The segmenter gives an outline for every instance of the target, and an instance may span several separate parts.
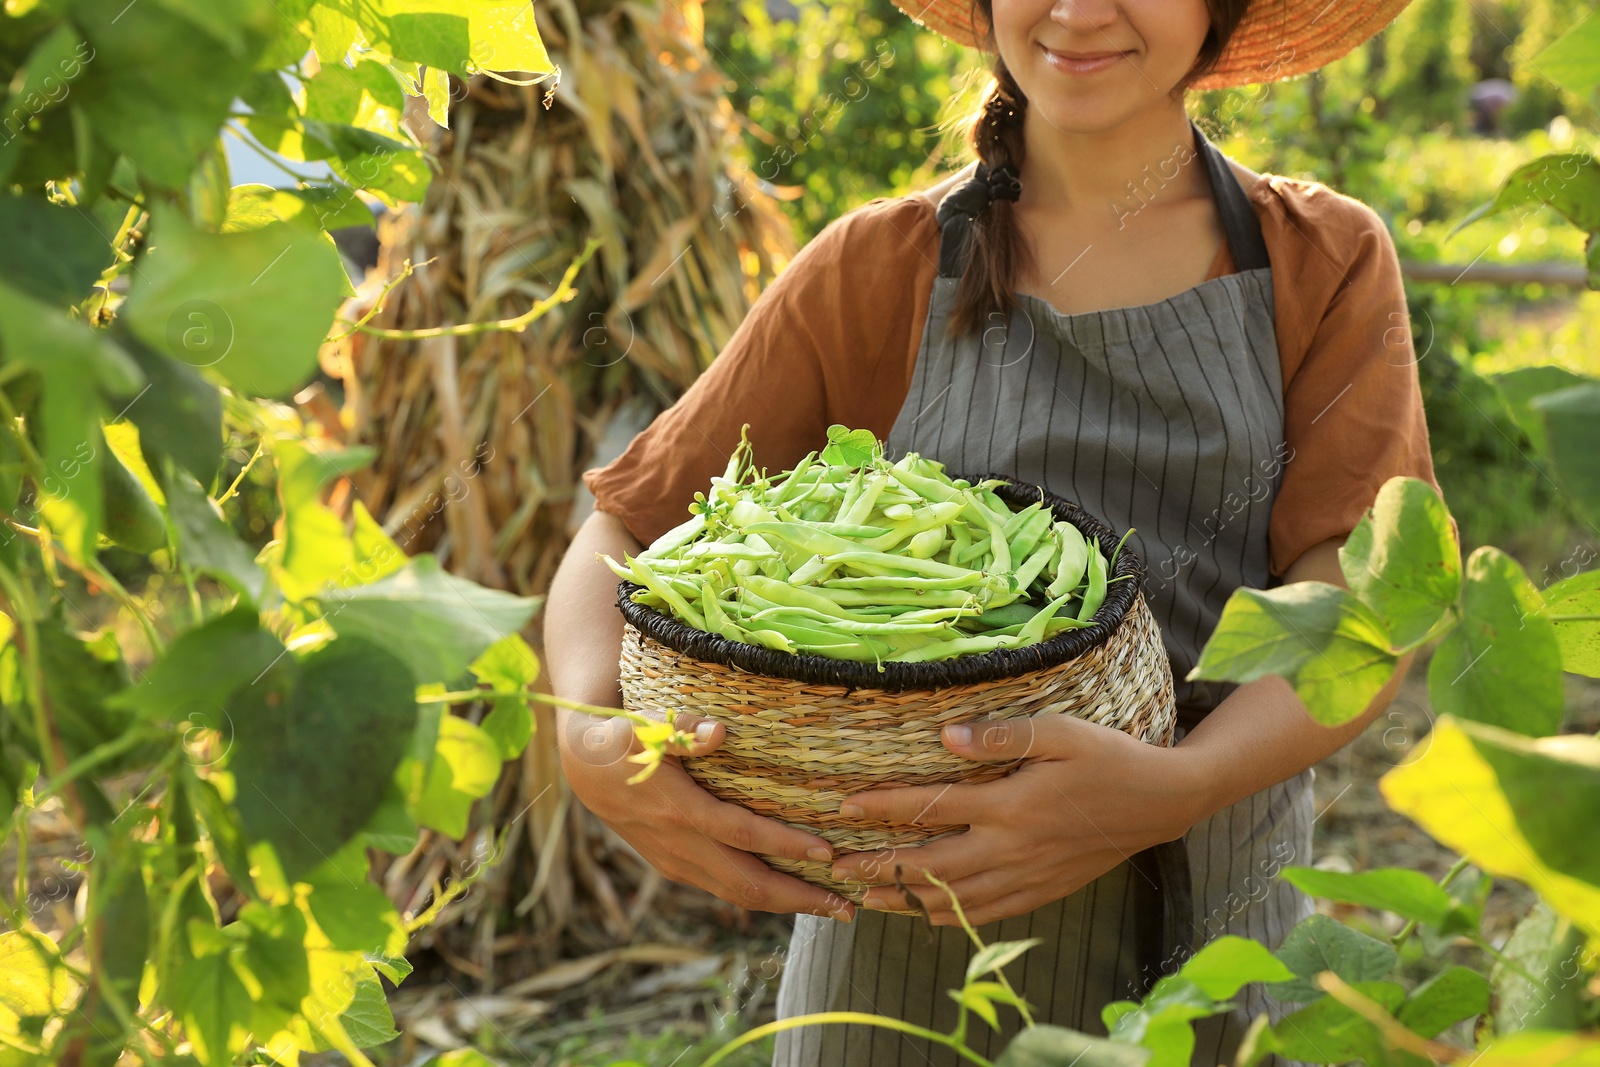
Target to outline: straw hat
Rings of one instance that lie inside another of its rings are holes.
[[[1190,86],[1197,89],[1210,89],[1273,81],[1312,71],[1344,56],[1384,28],[1410,1],[1406,0],[1255,0],[1213,70]],[[981,25],[982,14],[972,11],[972,0],[894,0],[897,6],[918,23],[964,46],[980,47],[986,25]],[[975,29],[972,18],[981,21]]]

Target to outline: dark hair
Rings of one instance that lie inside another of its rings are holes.
[[[955,337],[978,331],[992,314],[1009,317],[1018,278],[1032,263],[1032,251],[1016,226],[1013,202],[997,197],[971,222],[968,259],[957,286],[948,328]],[[1028,102],[995,48],[991,20],[992,0],[972,0],[972,25],[986,28],[985,48],[993,55],[993,82],[981,108],[966,119],[966,138],[990,169],[1008,164],[1021,172],[1026,147],[1022,126]],[[1212,24],[1193,67],[1182,86],[1190,84],[1214,68],[1253,0],[1206,0]]]

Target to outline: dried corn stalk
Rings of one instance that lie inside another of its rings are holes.
[[[449,129],[436,137],[440,168],[424,204],[385,223],[379,273],[393,279],[410,263],[431,261],[395,289],[375,325],[404,329],[513,317],[549,292],[591,235],[605,242],[580,276],[578,296],[519,333],[496,332],[415,342],[356,337],[325,350],[324,367],[345,384],[345,436],[377,448],[377,462],[358,487],[361,498],[408,552],[435,551],[451,570],[488,584],[533,594],[545,590],[575,525],[581,471],[609,454],[691,383],[729,338],[758,294],[793,252],[789,223],[736,158],[735,116],[704,50],[699,2],[550,0],[537,8],[541,35],[563,74],[546,108],[547,85],[519,87],[475,78],[452,104]],[[445,909],[446,925],[424,936],[455,967],[487,982],[536,973],[564,956],[591,954],[635,938],[671,938],[670,920],[709,916],[718,903],[670,886],[574,803],[561,780],[548,715],[519,767],[511,768],[464,845],[429,839],[386,871],[386,885],[404,908],[418,908],[437,886],[475,871],[491,849],[494,827],[511,826],[506,854],[471,892]]]

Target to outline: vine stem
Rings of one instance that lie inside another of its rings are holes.
[[[981,951],[987,947],[967,919],[956,895],[945,882],[941,880],[925,869],[922,873],[928,878],[930,883],[945,891],[950,899],[951,905],[961,925],[975,946]],[[1023,998],[1016,993],[1002,969],[997,967],[992,972],[998,979],[1000,983],[1015,1000],[1019,1013],[1029,1028],[1036,1025]]]
[[[1600,621],[1600,614],[1551,614],[1547,616],[1551,621],[1558,623],[1589,621]]]
[[[264,445],[263,441],[258,441],[254,452],[229,487],[215,502],[219,507],[237,493],[243,481],[255,464],[264,453]]]
[[[786,1018],[754,1028],[719,1049],[703,1063],[701,1067],[714,1067],[734,1051],[769,1035],[808,1025],[858,1023],[902,1032],[918,1036],[950,1048],[968,1060],[983,1067],[994,1067],[993,1062],[972,1050],[951,1035],[927,1029],[905,1021],[862,1012],[826,1012]]]
[[[567,268],[556,288],[550,295],[534,304],[527,313],[512,318],[411,330],[388,329],[354,323],[348,324],[355,330],[369,335],[392,340],[421,340],[446,337],[468,336],[480,333],[498,331],[521,332],[555,306],[571,299],[578,291],[571,286],[578,272],[601,244],[600,239],[590,238],[582,252]]]
[[[1392,1016],[1380,1005],[1346,983],[1331,971],[1323,971],[1315,977],[1315,984],[1328,993],[1331,997],[1375,1026],[1390,1045],[1437,1063],[1455,1063],[1476,1055],[1472,1051],[1425,1038],[1411,1030]]]
[[[384,285],[375,300],[373,306],[344,332],[327,338],[327,342],[336,342],[346,339],[363,328],[378,314],[382,311],[389,295],[414,272],[435,262],[438,257],[432,257],[415,266],[410,259],[405,260],[399,274]]]
[[[1446,888],[1463,872],[1470,862],[1468,858],[1464,856],[1458,858],[1438,883],[1441,889]],[[1418,922],[1415,918],[1409,920],[1406,924],[1392,940],[1392,944],[1396,949],[1400,948],[1416,929]]]

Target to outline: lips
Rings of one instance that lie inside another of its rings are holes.
[[[1046,61],[1054,68],[1063,73],[1073,75],[1089,75],[1109,69],[1127,58],[1128,53],[1120,51],[1108,51],[1104,50],[1090,52],[1056,51],[1041,45]]]

